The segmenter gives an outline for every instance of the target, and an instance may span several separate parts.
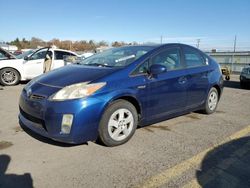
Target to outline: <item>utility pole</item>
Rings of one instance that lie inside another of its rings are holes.
[[[237,36],[238,35],[235,35],[234,42],[233,52],[231,66],[231,71],[233,71],[234,58],[236,50]]]
[[[199,50],[200,43],[200,39],[197,39],[197,47]]]
[[[237,36],[238,35],[235,35],[234,44],[234,54],[236,50],[236,48]]]
[[[70,41],[69,46],[70,50],[72,50],[72,41]]]
[[[162,34],[160,38],[161,44],[163,43],[163,38]]]

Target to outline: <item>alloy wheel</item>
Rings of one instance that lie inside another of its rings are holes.
[[[211,111],[214,111],[215,107],[216,108],[218,101],[218,96],[216,92],[214,91],[212,91],[209,96],[208,102],[208,106]]]
[[[115,111],[111,116],[108,123],[108,132],[111,138],[116,141],[120,141],[125,139],[131,134],[134,124],[134,119],[132,113],[127,109],[122,108]]]
[[[4,84],[9,85],[13,84],[17,81],[18,77],[14,71],[8,70],[4,70],[6,71],[3,71],[1,75],[2,81]]]

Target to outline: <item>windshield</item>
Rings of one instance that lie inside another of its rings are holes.
[[[129,46],[125,47],[113,48],[87,58],[78,63],[80,64],[85,65],[95,66],[112,67],[122,67],[126,66],[130,64],[140,57],[148,52],[154,48],[153,46]]]
[[[0,60],[6,60],[11,59],[15,59],[15,56],[12,54],[4,50],[0,49]]]
[[[26,56],[28,56],[34,52],[34,50],[31,50],[27,51],[21,54],[16,56],[17,59],[22,59]]]

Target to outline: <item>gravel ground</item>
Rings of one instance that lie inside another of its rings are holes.
[[[126,187],[149,186],[151,182],[151,177],[158,177],[160,172],[164,174],[156,185],[162,187],[181,187],[187,185],[195,185],[194,182],[203,187],[228,187],[226,186],[250,187],[250,151],[249,147],[250,135],[247,131],[243,138],[227,142],[204,153],[206,154],[196,166],[189,167],[178,165],[189,159],[221,142],[230,136],[250,125],[250,90],[240,89],[238,76],[233,76],[231,80],[226,82],[223,94],[216,113],[211,115],[205,115],[197,113],[192,113],[142,128],[137,130],[130,142],[118,147],[108,148],[92,142],[75,146],[60,144],[22,130],[18,122],[18,99],[24,84],[12,87],[5,87],[0,93],[0,187],[8,186],[17,187],[90,187]],[[166,174],[173,170],[168,180]]]

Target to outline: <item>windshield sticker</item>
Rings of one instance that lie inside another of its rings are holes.
[[[137,57],[135,55],[131,55],[129,56],[123,57],[119,59],[115,60],[116,63],[130,59]]]

